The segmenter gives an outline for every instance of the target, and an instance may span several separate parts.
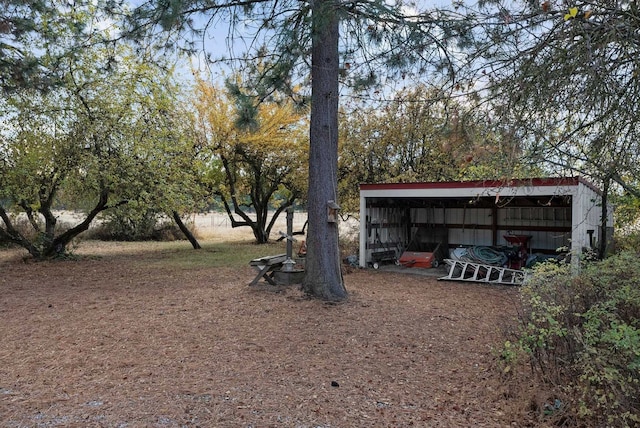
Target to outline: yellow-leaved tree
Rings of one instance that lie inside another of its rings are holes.
[[[237,103],[229,91],[206,81],[200,77],[196,77],[194,104],[197,115],[197,126],[202,139],[203,151],[208,154],[207,171],[215,187],[215,191],[226,211],[233,227],[250,227],[257,243],[267,243],[275,222],[282,212],[304,196],[307,188],[308,142],[308,121],[306,111],[301,111],[287,98],[277,99],[273,97],[256,104],[257,113],[251,126],[241,126],[236,119],[243,116],[242,103]]]

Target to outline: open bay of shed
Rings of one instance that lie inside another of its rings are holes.
[[[600,190],[580,177],[563,178],[541,178],[521,180],[420,183],[393,183],[361,184],[360,189],[360,244],[359,263],[361,267],[370,266],[376,254],[393,252],[399,256],[407,248],[431,247],[435,244],[443,244],[449,251],[458,247],[510,245],[505,236],[528,236],[529,253],[554,254],[559,247],[569,247],[574,254],[596,245],[603,236],[610,237],[613,221],[611,207],[607,207],[607,234],[601,230],[602,207]]]

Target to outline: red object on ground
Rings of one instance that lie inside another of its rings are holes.
[[[427,268],[432,268],[438,262],[435,262],[435,254],[432,252],[422,252],[404,251],[399,260],[399,264],[406,267]]]

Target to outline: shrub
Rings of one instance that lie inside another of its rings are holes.
[[[640,230],[635,229],[624,234],[620,236],[614,236],[615,242],[614,246],[621,251],[631,251],[640,252]]]
[[[171,241],[185,238],[182,233],[173,221],[152,210],[143,210],[129,209],[127,206],[112,210],[101,224],[90,230],[85,237],[89,239],[93,239],[119,241],[144,241],[148,240],[163,241]]]
[[[516,339],[508,342],[501,355],[513,359],[516,354],[526,356],[528,362],[545,383],[562,387],[567,403],[573,403],[570,410],[575,419],[598,426],[626,427],[640,425],[640,405],[637,398],[640,394],[640,266],[638,254],[634,252],[625,252],[600,262],[585,263],[578,275],[572,275],[571,266],[544,264],[537,268],[528,283],[521,290],[523,307]]]
[[[37,235],[32,225],[31,225],[26,217],[20,217],[18,218],[12,218],[13,226],[16,229],[24,236],[30,239],[34,239]],[[4,240],[1,236],[0,239],[0,247],[11,247],[12,245],[8,240]],[[0,227],[4,227],[4,223],[0,221]]]
[[[33,245],[42,249],[45,245],[47,243],[45,234],[38,232],[25,215],[11,217],[12,225],[20,234],[28,240],[33,243]],[[58,221],[56,225],[56,235],[62,234],[72,227],[69,223],[62,221]],[[17,245],[1,237],[0,238],[0,248],[9,248]],[[36,223],[40,229],[44,228],[44,224],[40,216],[36,216]],[[2,221],[0,223],[0,227],[5,227]],[[70,252],[68,247],[66,251],[67,256]],[[69,247],[73,247],[75,244],[73,241]]]

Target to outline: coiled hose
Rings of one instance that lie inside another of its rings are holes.
[[[485,246],[474,246],[466,249],[466,254],[461,257],[461,259],[466,261],[497,266],[503,266],[508,262],[508,258],[506,254],[491,247]]]

